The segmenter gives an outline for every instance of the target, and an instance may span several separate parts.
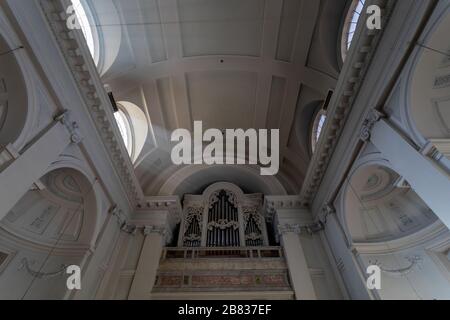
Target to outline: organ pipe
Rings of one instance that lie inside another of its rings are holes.
[[[243,227],[245,238],[243,242],[247,246],[262,246],[264,242],[263,232],[260,228],[264,222],[264,218],[260,215],[258,207],[252,205],[248,207],[241,207],[243,223],[239,223],[240,217],[234,194],[225,190],[220,190],[212,195],[209,200],[209,204],[205,213],[203,209],[198,207],[198,211],[192,210],[187,210],[186,222],[183,245],[187,247],[197,247],[202,244],[201,239],[203,236],[206,240],[206,246],[211,247],[240,247],[240,228]],[[202,229],[206,230],[206,234],[202,235]],[[203,214],[206,214],[206,219],[201,218]]]

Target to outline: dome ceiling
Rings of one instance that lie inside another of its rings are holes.
[[[117,56],[108,70],[102,70],[102,81],[111,87],[117,101],[128,101],[140,107],[146,115],[149,126],[149,133],[141,153],[136,162],[136,172],[145,192],[156,192],[149,187],[161,173],[173,170],[170,158],[170,135],[174,129],[181,128],[192,130],[194,121],[202,119],[204,129],[213,128],[223,129],[256,128],[280,129],[280,179],[288,193],[298,193],[310,160],[309,137],[296,135],[297,115],[306,114],[312,116],[311,112],[301,111],[312,102],[324,100],[329,90],[334,88],[339,74],[340,56],[340,32],[349,2],[344,0],[305,1],[293,0],[163,0],[116,0],[113,6],[105,0],[99,2],[90,0],[86,3],[96,2],[91,7],[98,26],[97,30],[104,44],[99,47],[108,56],[108,43],[120,44]],[[112,9],[119,20],[105,25],[101,23]],[[121,25],[121,33],[107,33],[102,37],[102,31]]]
[[[402,238],[420,231],[438,221],[437,217],[411,188],[405,180],[392,170],[382,166],[370,165],[358,169],[349,181],[345,198],[346,202],[345,212],[349,230],[354,242],[379,242]]]

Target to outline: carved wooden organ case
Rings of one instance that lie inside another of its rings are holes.
[[[239,247],[268,246],[268,241],[265,218],[262,213],[263,198],[262,194],[244,194],[241,189],[232,184],[226,183],[217,183],[207,188],[202,195],[185,195],[183,203],[183,218],[181,224],[178,246],[183,247]]]

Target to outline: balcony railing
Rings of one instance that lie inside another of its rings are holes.
[[[283,251],[281,247],[209,247],[201,247],[195,248],[189,247],[191,248],[165,248],[162,253],[162,259],[184,259],[225,258],[243,258],[247,259],[276,258],[283,258]]]

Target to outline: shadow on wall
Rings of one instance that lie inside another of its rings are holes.
[[[23,197],[0,223],[0,251],[3,257],[0,263],[0,299],[62,299],[68,294],[66,284],[67,278],[66,267],[74,264],[80,266],[90,247],[96,223],[96,200],[92,187],[87,179],[80,173],[72,169],[58,169],[47,174],[41,179],[42,184],[36,185]]]

